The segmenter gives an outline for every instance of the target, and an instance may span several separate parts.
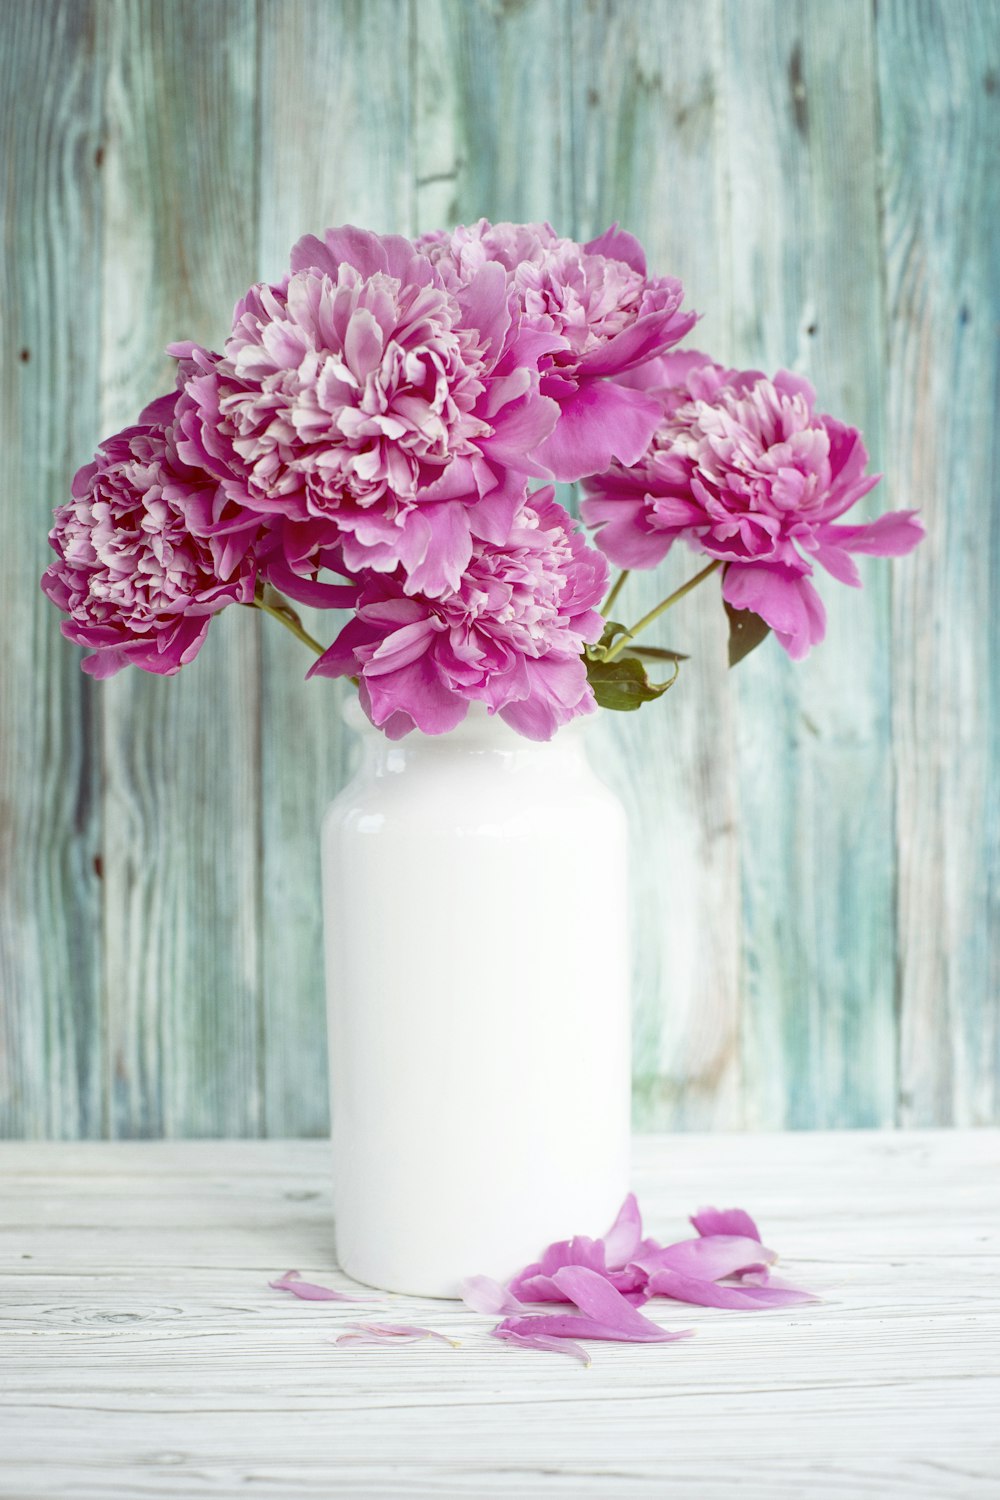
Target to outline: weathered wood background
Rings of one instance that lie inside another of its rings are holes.
[[[317,855],[319,812],[344,779],[349,759],[331,684],[304,684],[302,648],[244,610],[227,613],[195,666],[176,679],[87,680],[39,591],[49,513],[100,438],[170,383],[163,344],[188,335],[218,345],[235,298],[256,277],[278,274],[297,235],[345,220],[404,233],[477,217],[543,219],[584,238],[617,218],[646,241],[654,267],[680,275],[704,318],[696,339],[724,361],[808,372],[827,407],[861,424],[885,479],[870,507],[921,506],[930,538],[910,560],[863,563],[864,593],[829,587],[830,639],[798,668],[772,643],[727,677],[718,598],[695,596],[673,622],[673,642],[697,654],[665,703],[604,725],[597,754],[634,815],[636,888],[636,1102],[640,1127],[974,1124],[997,1118],[1000,1069],[1000,525],[998,471],[1000,276],[1000,7],[988,0],[263,0],[3,0],[0,4],[0,338],[2,342],[0,607],[0,1136],[310,1135],[326,1129]],[[654,597],[647,577],[628,596],[636,610]]]

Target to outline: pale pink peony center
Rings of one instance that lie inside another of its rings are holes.
[[[437,287],[406,285],[383,273],[364,278],[350,265],[342,265],[336,278],[308,270],[291,277],[285,290],[265,288],[249,299],[225,350],[236,380],[220,401],[220,415],[231,427],[234,446],[268,489],[284,466],[309,479],[310,510],[321,514],[336,506],[345,492],[361,505],[373,505],[387,493],[411,500],[421,486],[431,483],[455,457],[473,453],[476,440],[492,430],[472,412],[483,389],[483,355],[475,333],[455,326],[456,308],[448,293]]]

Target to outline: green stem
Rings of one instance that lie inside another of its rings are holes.
[[[606,620],[609,618],[610,612],[624,585],[629,575],[628,569],[622,571],[611,589],[609,594],[601,609],[601,613]]]
[[[254,599],[253,606],[276,620],[319,656],[323,654],[325,648],[306,631],[294,610],[287,606],[276,607],[266,603],[259,597]]]
[[[721,560],[713,560],[697,574],[677,589],[645,615],[610,648],[605,658],[606,663],[612,661],[625,649],[629,642],[644,630],[669,608],[685,596],[707,577],[721,566]]]

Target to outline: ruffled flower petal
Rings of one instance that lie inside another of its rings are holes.
[[[814,559],[840,582],[857,587],[861,581],[850,552],[899,555],[910,550],[924,534],[913,512],[896,512],[859,527],[833,525],[833,520],[865,496],[879,480],[866,472],[867,454],[859,432],[815,410],[815,392],[807,379],[783,370],[770,379],[759,371],[726,369],[694,351],[656,355],[617,379],[660,405],[660,417],[647,449],[634,460],[618,460],[585,482],[582,513],[587,524],[597,528],[597,544],[615,564],[628,569],[656,566],[676,539],[685,539],[694,550],[730,564],[724,573],[723,596],[735,609],[751,609],[771,625],[780,644],[797,660],[824,637],[825,617],[822,603],[807,577]]]

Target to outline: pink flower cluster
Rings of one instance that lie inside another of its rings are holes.
[[[355,609],[347,626],[314,668],[320,675],[357,675],[367,712],[391,734],[448,730],[479,700],[531,737],[543,737],[595,704],[580,652],[599,637],[606,567],[547,489],[532,491],[529,481],[571,477],[641,456],[660,414],[655,400],[614,382],[617,375],[675,344],[692,325],[678,282],[649,279],[638,243],[615,229],[586,247],[558,237],[548,226],[487,225],[468,230],[419,242],[347,228],[300,240],[281,284],[253,286],[241,300],[221,354],[190,343],[170,346],[178,365],[177,391],[145,412],[140,426],[110,439],[74,482],[72,501],[58,512],[51,539],[59,557],[42,580],[49,597],[69,614],[65,632],[96,651],[86,669],[104,677],[131,661],[151,671],[172,672],[197,654],[211,613],[231,602],[251,602],[259,578],[304,603]]]
[[[815,412],[811,387],[796,377],[724,370],[700,355],[670,353],[695,324],[677,280],[649,275],[641,245],[615,226],[585,245],[559,236],[548,225],[481,222],[413,240],[346,227],[299,240],[281,283],[253,285],[239,302],[221,353],[190,343],[173,344],[177,389],[145,409],[137,425],[103,442],[95,461],[80,470],[49,538],[58,556],[41,581],[71,639],[92,649],[84,670],[106,677],[128,664],[172,674],[198,654],[212,615],[230,603],[254,603],[266,585],[310,606],[351,609],[351,618],[312,671],[357,678],[365,711],[391,736],[448,731],[479,701],[531,738],[543,738],[596,705],[584,652],[601,637],[606,561],[580,534],[545,482],[586,480],[585,515],[604,554],[627,567],[654,566],[678,536],[725,564],[722,593],[730,604],[759,612],[794,656],[822,637],[823,609],[809,579],[814,559],[845,582],[858,582],[850,552],[905,552],[921,534],[909,511],[857,528],[833,522],[873,485],[859,433]]]
[[[677,539],[725,565],[721,592],[731,607],[752,610],[770,626],[791,657],[799,659],[825,636],[825,610],[811,579],[814,560],[844,584],[861,585],[851,554],[901,555],[911,550],[925,534],[913,511],[892,512],[866,525],[840,526],[836,520],[874,487],[880,477],[866,474],[867,454],[858,431],[815,411],[815,394],[809,382],[784,370],[771,379],[759,372],[726,370],[699,353],[685,352],[650,362],[633,378],[661,403],[661,419],[643,459],[631,467],[618,463],[585,482],[584,519],[597,529],[597,545],[617,564],[628,569],[656,567]]]

